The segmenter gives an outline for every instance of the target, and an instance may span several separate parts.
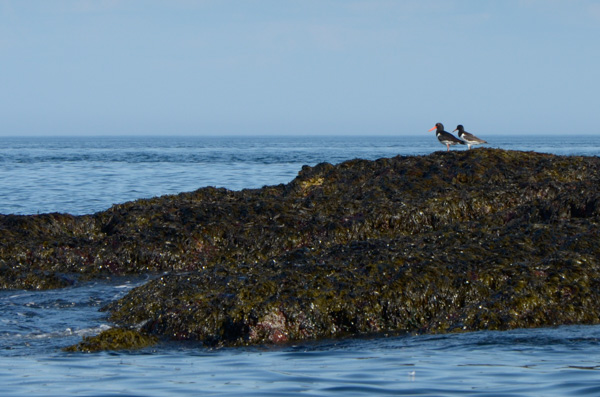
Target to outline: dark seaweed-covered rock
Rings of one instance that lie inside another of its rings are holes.
[[[337,165],[325,164],[302,168],[297,178],[288,184],[241,191],[207,188],[188,193],[126,203],[93,215],[78,217],[60,214],[32,216],[0,216],[0,275],[5,289],[22,274],[75,274],[81,279],[113,274],[164,273],[106,308],[115,322],[125,327],[136,326],[150,334],[169,339],[198,340],[211,345],[269,343],[366,333],[433,332],[524,327],[566,324],[591,324],[600,322],[600,158],[564,156],[491,149],[372,160],[352,160]]]
[[[158,340],[156,336],[149,335],[139,331],[126,329],[111,328],[97,335],[83,338],[83,341],[76,345],[70,346],[62,350],[69,352],[85,352],[89,353],[108,350],[135,350],[144,348],[156,344]]]

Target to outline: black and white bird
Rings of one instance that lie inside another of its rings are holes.
[[[439,141],[447,146],[447,151],[449,151],[450,145],[462,144],[464,146],[465,142],[457,138],[449,132],[444,131],[444,127],[442,123],[436,123],[436,125],[428,131],[436,130],[436,135]]]
[[[472,134],[465,131],[463,125],[458,125],[456,129],[453,132],[458,130],[458,135],[461,139],[465,141],[468,146],[468,149],[471,149],[471,146],[474,145],[487,143],[488,142],[477,137]]]

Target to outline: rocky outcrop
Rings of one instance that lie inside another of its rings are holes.
[[[165,338],[198,340],[210,345],[231,345],[280,342],[367,333],[418,332],[440,332],[600,322],[600,159],[596,157],[571,157],[493,149],[481,149],[367,161],[353,160],[336,165],[305,166],[290,184],[241,191],[207,188],[188,193],[126,203],[97,214],[79,217],[57,214],[0,217],[0,279],[5,287],[26,286],[25,279],[41,280],[31,288],[49,286],[109,274],[158,273],[163,274],[106,307],[115,323]]]
[[[126,329],[111,328],[100,333],[94,336],[85,336],[79,344],[64,348],[63,351],[70,352],[80,352],[91,353],[108,350],[136,350],[151,346],[158,342],[158,338],[136,330]]]

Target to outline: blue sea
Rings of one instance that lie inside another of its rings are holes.
[[[129,290],[148,281],[146,276],[80,283],[57,291],[0,291],[0,396],[187,396],[191,395],[268,396],[385,396],[389,395],[442,396],[600,396],[600,326],[569,326],[501,332],[481,332],[440,335],[406,335],[319,341],[279,346],[209,349],[194,343],[168,343],[140,351],[87,354],[62,352],[61,348],[79,342],[83,336],[96,334],[112,326],[99,307],[126,294]],[[372,159],[402,155],[423,155],[447,149],[438,143],[433,133],[420,136],[304,137],[0,137],[0,214],[33,214],[51,212],[90,214],[127,201],[195,190],[208,185],[236,190],[286,183],[294,178],[302,166],[325,162],[336,163],[355,158]],[[570,155],[600,156],[600,136],[545,136],[485,136],[489,147]]]

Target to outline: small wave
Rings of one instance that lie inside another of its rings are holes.
[[[29,334],[17,335],[25,339],[51,339],[68,337],[73,336],[80,336],[80,337],[96,335],[103,331],[107,330],[112,327],[106,324],[102,324],[96,327],[86,328],[75,330],[68,328],[63,330],[44,333],[31,333]]]
[[[117,289],[131,289],[135,287],[135,285],[127,284],[123,284],[125,285],[120,285],[114,287]]]

